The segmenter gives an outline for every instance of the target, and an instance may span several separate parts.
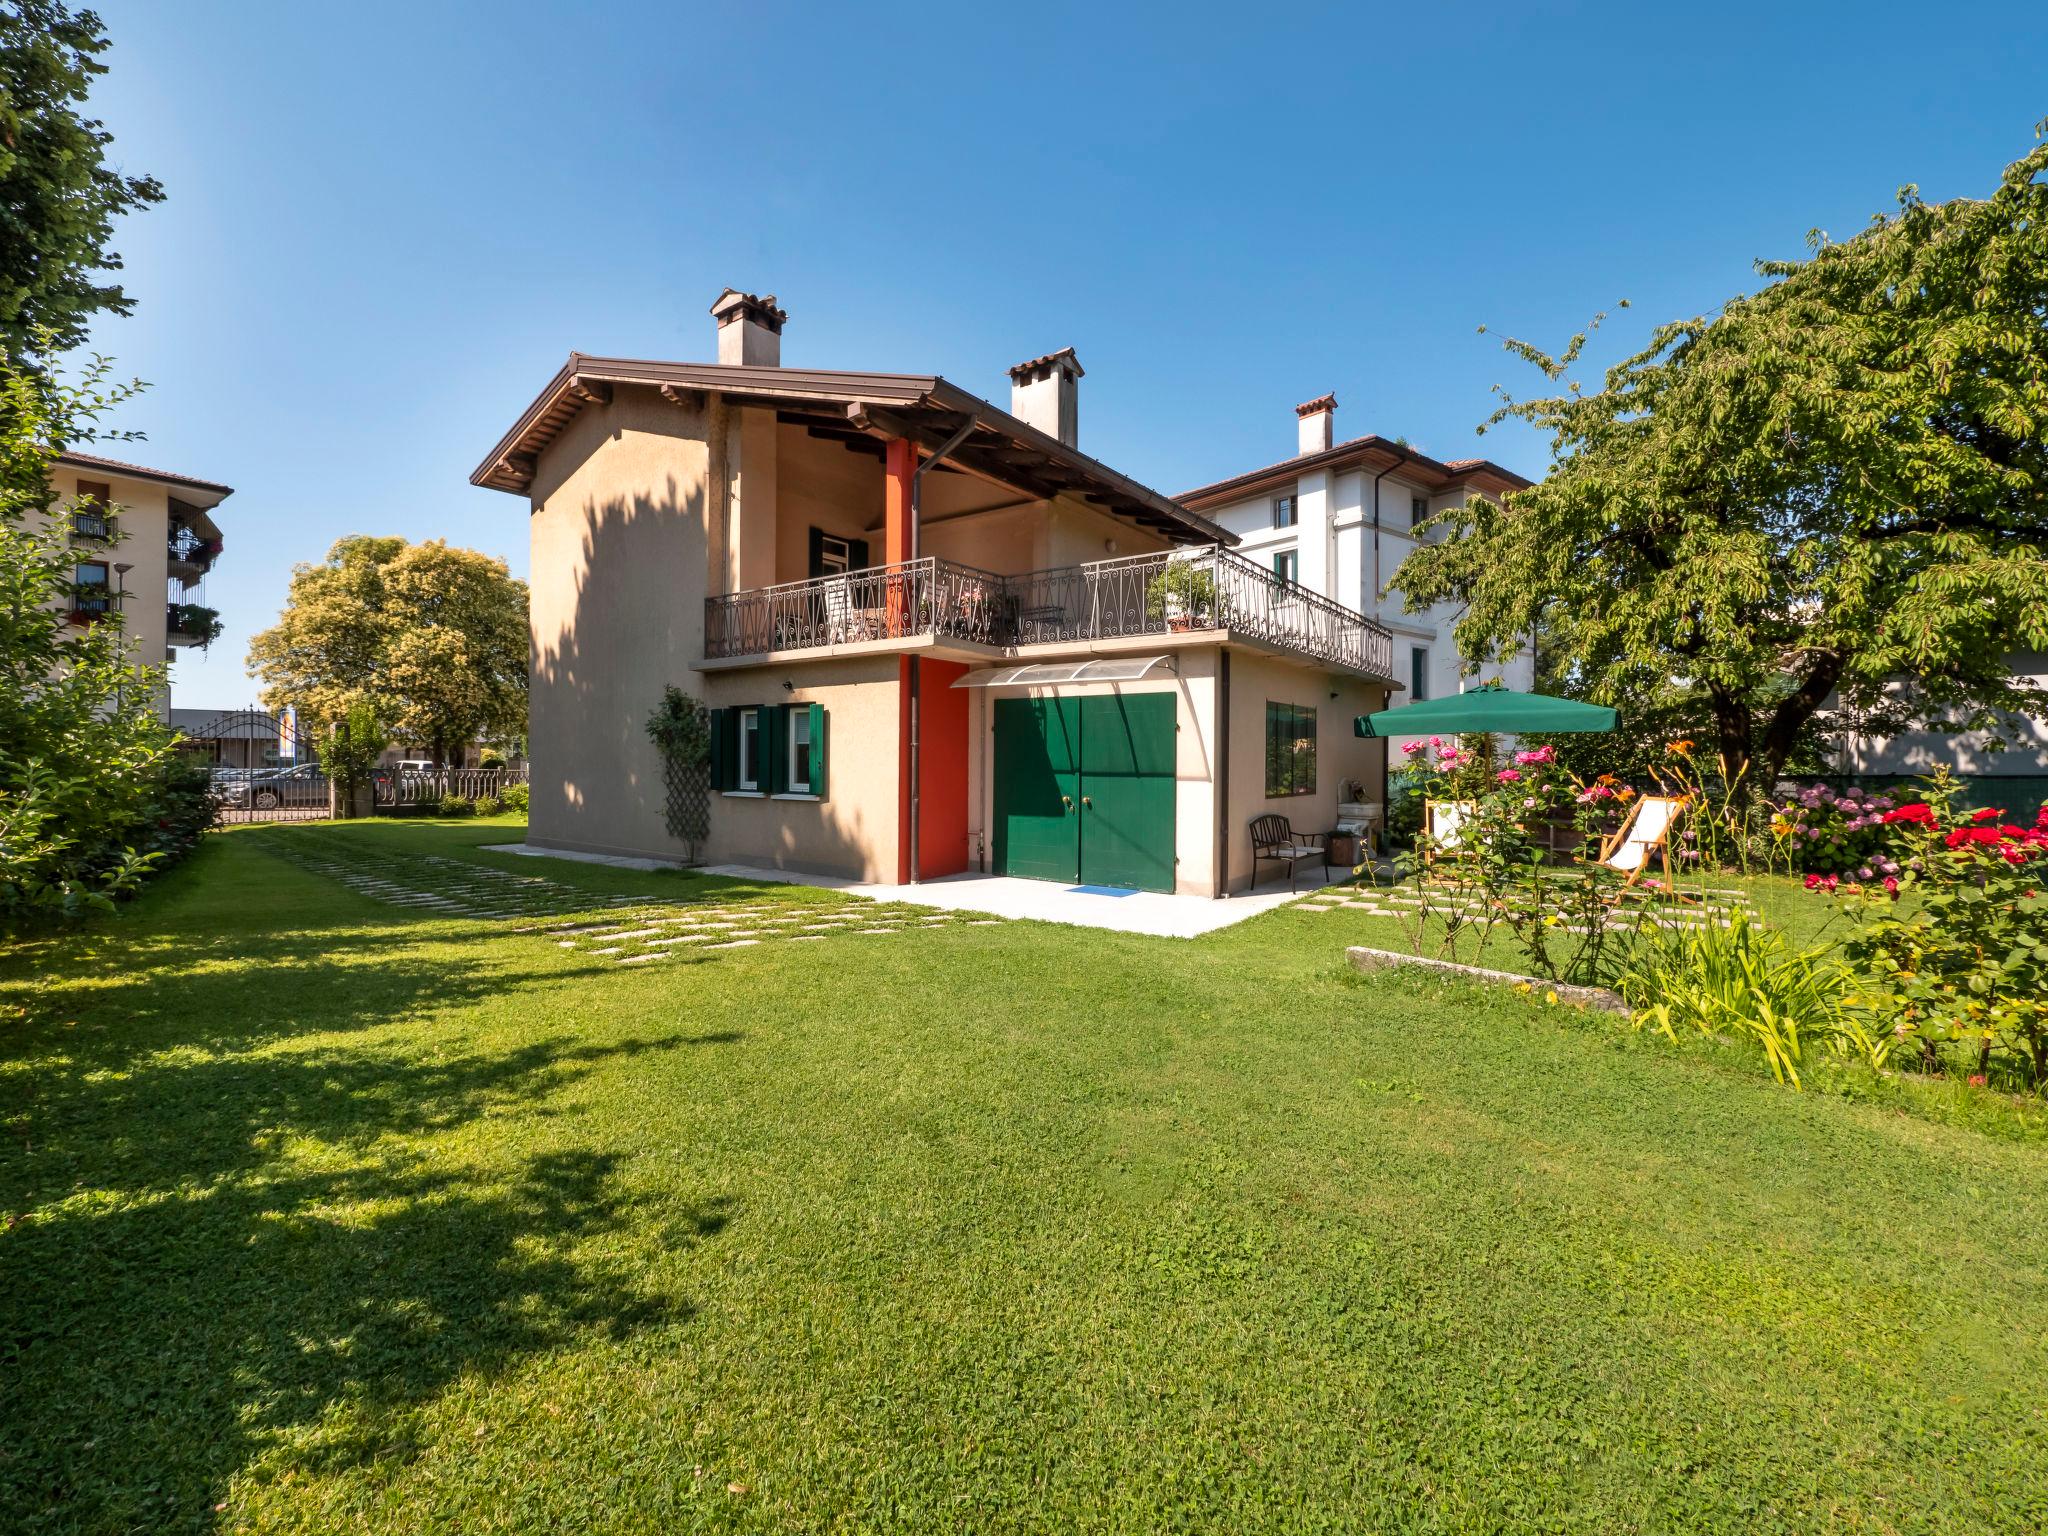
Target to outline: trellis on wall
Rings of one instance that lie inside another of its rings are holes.
[[[663,699],[648,719],[646,730],[662,755],[665,796],[665,824],[670,835],[686,845],[688,860],[697,862],[709,833],[710,773],[710,731],[708,713],[699,701],[671,685],[664,690]]]

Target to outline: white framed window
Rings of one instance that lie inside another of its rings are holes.
[[[1272,504],[1272,527],[1283,528],[1296,526],[1298,521],[1298,506],[1296,496],[1289,495],[1275,498]]]
[[[761,791],[761,713],[758,708],[748,707],[739,711],[739,741],[737,786],[741,791]]]
[[[787,765],[787,783],[784,787],[789,794],[812,794],[811,712],[808,707],[798,706],[787,711],[788,748],[785,758]]]
[[[853,568],[852,554],[850,540],[829,534],[820,534],[818,560],[822,575],[843,575]]]
[[[1287,582],[1298,582],[1299,562],[1298,550],[1283,550],[1274,552],[1272,559],[1272,567],[1276,576]]]

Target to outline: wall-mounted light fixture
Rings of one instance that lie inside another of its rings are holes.
[[[781,686],[785,692],[793,692],[794,686],[793,682],[789,680],[784,680]]]

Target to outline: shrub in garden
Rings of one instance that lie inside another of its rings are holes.
[[[523,816],[529,813],[530,791],[527,783],[512,783],[505,785],[499,797],[504,809]]]
[[[1792,872],[1855,877],[1864,883],[1900,873],[1893,852],[1894,837],[1884,818],[1898,803],[1889,795],[1867,794],[1853,787],[1838,793],[1822,783],[1797,790],[1776,806],[1771,825],[1773,835],[1782,841]]]
[[[76,383],[59,375],[53,358],[40,365],[0,359],[0,933],[77,917],[136,890],[142,879],[189,851],[216,814],[201,771],[178,761],[175,736],[156,718],[155,701],[167,684],[165,669],[133,667],[118,613],[75,624],[68,621],[78,561],[66,519],[54,516],[50,468],[60,445],[90,440],[93,417],[134,392],[105,389],[106,366],[95,362]]]
[[[1901,1043],[1916,1043],[1928,1071],[1963,1072],[1976,1082],[1998,1075],[2036,1090],[2048,1082],[2048,892],[2048,805],[2021,824],[1993,807],[1966,816],[1954,810],[1951,787],[1945,777],[1935,781],[1927,799],[1897,806],[1883,814],[1885,824],[1904,840],[1902,868],[1872,884],[1810,874],[1809,886],[1840,890],[1857,929],[1843,947],[1858,971],[1855,1006],[1877,1028],[1887,1030]]]
[[[469,816],[474,810],[474,804],[469,798],[455,793],[447,793],[440,798],[436,806],[436,814],[445,817]]]
[[[1847,1002],[1852,990],[1852,973],[1823,946],[1795,950],[1781,931],[1759,925],[1738,910],[1726,926],[1711,923],[1669,928],[1651,924],[1636,932],[1616,983],[1638,1029],[1652,1029],[1675,1042],[1681,1032],[1732,1036],[1758,1044],[1778,1081],[1799,1088],[1810,1049],[1817,1047],[1882,1068],[1894,1042],[1887,1032],[1870,1033]]]
[[[504,808],[502,799],[496,795],[484,794],[475,799],[473,809],[476,816],[495,816],[501,814]]]

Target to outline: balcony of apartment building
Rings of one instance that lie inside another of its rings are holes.
[[[209,572],[223,550],[223,540],[220,530],[202,510],[184,504],[172,497],[166,540],[167,571],[170,577],[190,587]]]

